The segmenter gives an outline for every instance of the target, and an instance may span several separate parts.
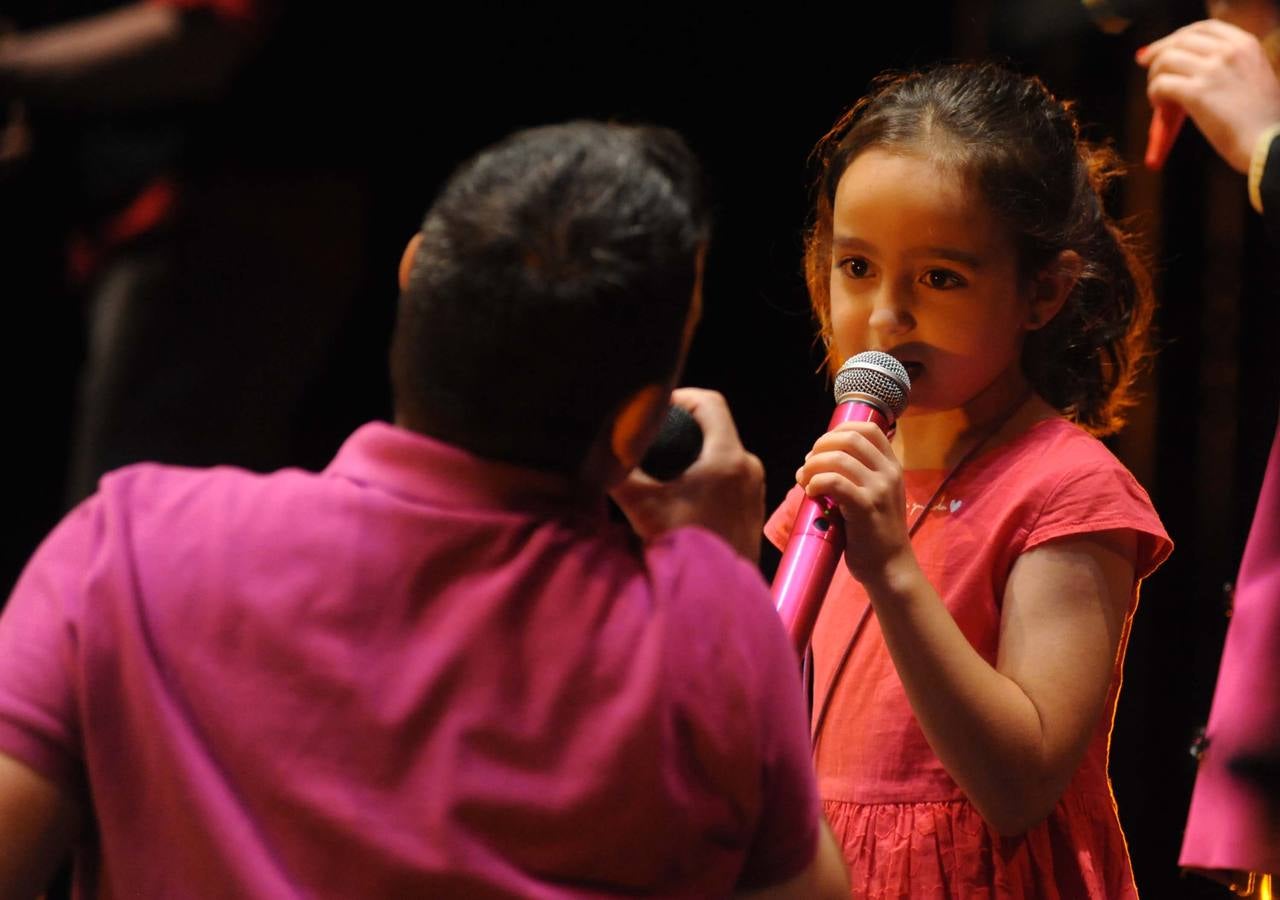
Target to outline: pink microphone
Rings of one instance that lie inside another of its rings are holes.
[[[846,545],[844,521],[834,501],[824,497],[806,498],[801,503],[772,585],[775,606],[798,653],[803,657],[821,604]],[[848,359],[836,374],[834,392],[837,405],[831,419],[828,431],[845,422],[873,421],[888,435],[892,434],[897,419],[907,405],[911,382],[903,365],[890,354],[867,350]]]

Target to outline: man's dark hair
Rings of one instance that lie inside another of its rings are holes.
[[[405,425],[486,457],[570,474],[577,471],[604,424],[639,387],[669,381],[675,373],[696,278],[698,254],[710,231],[698,163],[683,140],[668,129],[580,121],[519,131],[467,161],[450,179],[424,219],[421,242],[400,305],[391,358],[397,409]]]

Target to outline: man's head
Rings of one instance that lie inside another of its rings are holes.
[[[405,426],[487,457],[577,476],[598,446],[617,447],[613,432],[619,419],[646,418],[653,405],[660,411],[683,363],[709,225],[697,161],[679,136],[666,129],[576,122],[521,131],[474,156],[450,178],[406,252],[401,274],[402,290],[391,363],[398,421]]]

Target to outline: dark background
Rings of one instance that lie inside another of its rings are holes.
[[[932,3],[852,4],[813,10],[783,4],[767,12],[597,5],[593,12],[470,5],[449,13],[354,12],[341,19],[323,10],[295,8],[283,18],[257,74],[274,88],[252,95],[249,114],[223,125],[224,160],[254,159],[257,166],[324,168],[358,185],[370,201],[370,228],[358,253],[367,276],[340,345],[298,416],[299,441],[292,464],[320,468],[355,424],[390,414],[384,365],[399,253],[443,178],[467,155],[515,128],[578,117],[653,121],[680,129],[706,163],[716,208],[716,232],[707,267],[704,319],[689,358],[685,383],[716,388],[727,396],[745,444],[767,464],[769,506],[779,502],[801,457],[826,424],[831,403],[800,274],[801,233],[807,210],[807,152],[878,71],[952,59],[997,58],[1043,78],[1056,93],[1074,99],[1092,138],[1113,140],[1132,170],[1109,199],[1113,210],[1147,234],[1157,272],[1159,352],[1128,430],[1109,443],[1148,488],[1177,546],[1171,560],[1147,582],[1135,622],[1112,746],[1112,774],[1140,890],[1148,897],[1224,897],[1227,891],[1200,878],[1180,876],[1176,863],[1195,765],[1187,747],[1207,715],[1226,622],[1225,586],[1233,578],[1263,470],[1280,394],[1271,344],[1277,329],[1269,251],[1247,202],[1243,177],[1229,171],[1191,128],[1181,136],[1165,171],[1157,176],[1140,169],[1148,113],[1143,74],[1131,60],[1136,47],[1204,14],[1200,2],[1120,4],[1130,23],[1110,35],[1068,0]],[[48,182],[11,178],[0,195],[0,259],[7,270],[5,355],[12,530],[5,543],[6,583],[60,513],[71,395],[84,346],[76,297],[27,272],[56,264],[63,240]]]

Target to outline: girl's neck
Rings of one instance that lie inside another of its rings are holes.
[[[1025,379],[1020,378],[993,392],[986,392],[964,406],[945,410],[921,410],[899,418],[893,443],[895,451],[906,470],[948,470],[980,443],[984,452],[1015,437],[1040,420],[1057,416],[1058,412],[1039,396]]]

